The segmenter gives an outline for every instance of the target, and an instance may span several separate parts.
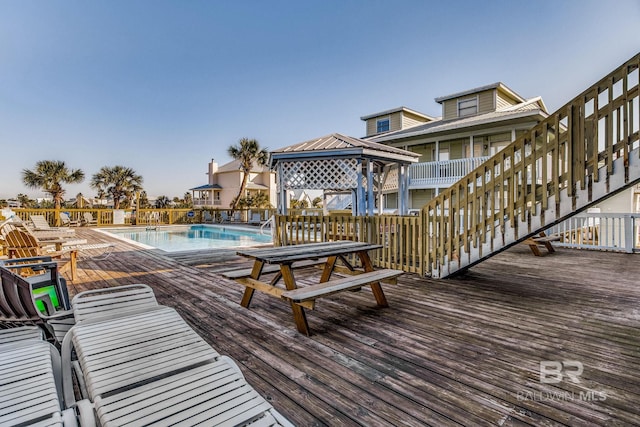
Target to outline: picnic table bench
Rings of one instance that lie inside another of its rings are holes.
[[[254,259],[254,264],[251,269],[235,270],[222,273],[224,277],[234,280],[246,287],[240,304],[247,309],[256,290],[290,302],[298,332],[311,335],[304,308],[314,309],[316,299],[332,295],[339,292],[355,290],[366,285],[370,286],[378,306],[387,308],[388,304],[380,283],[382,281],[393,280],[405,272],[399,270],[385,269],[375,270],[370,259],[368,252],[382,247],[381,245],[349,241],[331,242],[295,245],[282,247],[238,250],[237,254]],[[298,288],[294,274],[294,270],[315,265],[323,265],[323,270],[318,284]],[[362,265],[361,269],[354,268],[346,257],[352,254],[357,255]],[[346,270],[350,276],[331,279],[332,273]],[[273,272],[277,273],[268,283],[263,276]],[[283,280],[285,288],[275,286],[280,279]],[[339,259],[345,267],[336,265]]]
[[[528,245],[535,256],[542,256],[538,246],[544,246],[549,253],[554,253],[555,251],[551,243],[551,242],[560,240],[560,235],[555,235],[547,236],[544,231],[539,233],[539,235],[535,237],[531,237],[523,241],[523,245],[524,244]]]

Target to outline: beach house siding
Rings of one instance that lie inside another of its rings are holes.
[[[413,111],[404,107],[400,107],[395,109],[389,110],[360,118],[366,122],[366,136],[370,136],[383,133],[391,132],[408,128],[421,124],[423,124],[433,119],[432,117],[426,116],[419,113],[411,112]],[[386,131],[378,132],[378,122],[382,120],[389,120],[389,129]]]
[[[435,195],[435,189],[417,189],[410,192],[410,204],[413,209],[418,209],[427,204]]]
[[[215,200],[215,204],[210,207],[222,208],[224,209],[229,208],[234,198],[238,195],[243,179],[243,173],[240,169],[239,163],[236,159],[218,168],[217,163],[213,160],[209,163],[208,180],[208,185],[216,185],[216,189],[209,189],[203,190],[191,189],[199,193],[194,194],[194,200],[198,198],[201,193],[207,195],[207,200]],[[267,167],[260,166],[256,164],[253,171],[249,173],[249,178],[245,192],[245,196],[261,192],[268,194],[271,205],[275,205],[277,198],[275,173],[270,171]]]
[[[402,119],[401,128],[403,129],[407,128],[421,124],[425,122],[424,118],[422,118],[412,113],[407,111],[403,111],[402,114]]]
[[[389,110],[360,118],[367,122],[367,133],[373,132],[371,140],[411,151],[420,155],[419,162],[448,161],[493,155],[546,117],[547,112],[541,99],[534,103],[535,99],[526,100],[500,82],[434,99],[442,107],[442,119],[430,117],[417,125],[409,120],[411,116],[404,110],[404,121],[402,125],[412,129],[406,132],[400,131],[379,134],[375,134],[376,118],[397,110]],[[427,174],[430,169],[419,169],[419,165],[412,166],[417,179],[410,189],[410,209],[416,209],[422,207],[438,193],[433,183],[421,181],[429,178],[422,178],[420,174]],[[476,114],[459,117],[459,100],[477,100]],[[394,208],[397,199],[390,190],[385,196],[386,208]],[[506,110],[505,114],[495,115],[496,110],[504,110],[522,103],[525,113]],[[458,161],[457,165],[466,164]]]
[[[384,115],[373,118],[367,121],[367,135],[372,135],[377,133],[377,126],[378,120],[382,120],[389,119],[389,131],[393,131],[402,129],[403,120],[401,112],[395,112],[393,113]]]
[[[518,104],[519,101],[510,96],[506,93],[500,90],[497,91],[496,100],[496,105],[497,109],[501,109],[510,107],[511,106]]]
[[[444,101],[443,104],[443,119],[446,120],[455,119],[459,117],[458,112],[458,102],[462,100],[477,99],[478,110],[477,114],[481,114],[493,111],[496,109],[495,96],[496,89],[492,89],[475,93]]]

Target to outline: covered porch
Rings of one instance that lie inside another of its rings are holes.
[[[221,207],[221,197],[222,187],[217,184],[206,184],[193,188],[191,188],[193,204],[194,207]]]

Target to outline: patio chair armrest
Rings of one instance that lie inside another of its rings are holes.
[[[52,314],[48,314],[40,313],[39,316],[44,320],[59,320],[68,318],[72,318],[74,317],[73,312],[72,310],[67,310],[55,311],[55,307],[53,312]]]
[[[91,402],[87,398],[82,400],[78,401],[75,405],[77,409],[78,419],[81,427],[96,427],[96,421],[94,408]]]
[[[52,258],[49,256],[36,256],[38,257],[15,258],[3,260],[0,260],[0,264],[7,268],[11,268],[14,264],[22,262],[28,262],[32,264],[32,261],[41,261],[41,263],[37,263],[38,265],[42,265],[42,261],[46,262],[44,263],[52,262]],[[19,264],[16,266],[25,266]]]
[[[5,260],[0,261],[0,265],[1,265],[5,268],[10,269],[33,268],[57,268],[57,264],[55,261],[51,261],[51,257],[38,257],[38,258],[47,259],[47,260],[43,262],[39,262],[20,264],[15,263],[16,261],[18,262],[36,260],[38,259],[36,258],[17,258]]]
[[[38,301],[42,302],[44,306],[46,311],[45,315],[50,316],[56,313],[56,310],[49,294],[34,294],[33,296],[34,304]]]
[[[61,357],[61,367],[62,381],[63,395],[65,406],[69,408],[77,406],[77,403],[75,399],[75,395],[73,383],[73,368],[71,359],[73,348],[73,344],[72,337],[75,331],[73,326],[66,334],[62,342],[60,351]]]

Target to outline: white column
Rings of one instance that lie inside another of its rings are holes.
[[[516,130],[514,127],[511,132],[511,142],[512,142],[516,140]]]
[[[474,145],[474,138],[472,134],[469,138],[470,142],[470,158],[474,158],[475,157],[474,152],[475,154]]]
[[[378,191],[377,195],[378,203],[378,212],[380,216],[383,211],[384,205],[384,201],[383,188],[386,180],[387,174],[384,170],[384,166],[380,165],[378,168]]]
[[[367,213],[370,217],[374,215],[374,209],[375,205],[374,198],[374,191],[373,170],[374,164],[372,160],[368,158],[367,163]]]
[[[285,215],[287,212],[287,203],[286,190],[283,183],[282,179],[283,173],[282,163],[280,161],[278,164],[278,173],[277,177],[278,181],[277,183],[279,192],[279,203],[278,210],[281,215]]]
[[[364,194],[362,164],[362,159],[358,159],[356,167],[357,167],[357,177],[356,200],[356,206],[355,215],[357,216],[364,215],[365,212],[364,207]]]
[[[399,215],[406,215],[406,182],[405,175],[406,171],[404,165],[399,165],[398,168],[399,169],[398,174],[398,211]]]

